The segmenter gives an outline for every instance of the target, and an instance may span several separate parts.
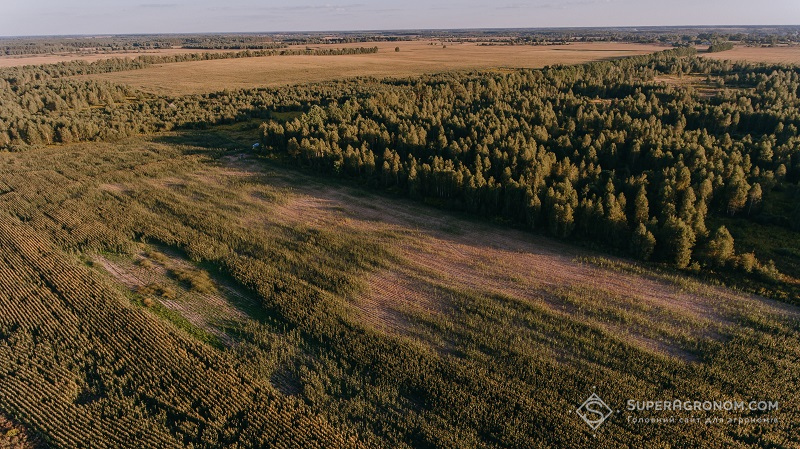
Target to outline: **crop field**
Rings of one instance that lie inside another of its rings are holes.
[[[744,61],[759,63],[768,63],[794,65],[800,65],[800,46],[759,47],[753,47],[737,46],[731,50],[714,53],[699,53],[701,57],[721,60]]]
[[[175,48],[173,49],[155,49],[136,51],[94,52],[87,51],[78,53],[71,53],[40,55],[8,56],[0,56],[0,68],[30,65],[51,64],[61,62],[77,61],[75,60],[91,62],[111,58],[135,58],[139,56],[159,56],[200,53],[215,53],[230,52],[230,50],[210,49],[197,49]]]
[[[378,47],[378,53],[361,55],[256,57],[252,58],[203,61],[159,65],[140,70],[91,75],[93,79],[122,83],[153,94],[179,95],[212,92],[227,89],[237,89],[301,84],[357,77],[403,77],[454,70],[478,70],[508,68],[540,68],[548,65],[581,63],[651,53],[665,48],[653,45],[618,43],[592,43],[546,46],[482,46],[471,43],[446,43],[435,41],[407,41],[403,42],[369,42],[345,45],[311,45],[307,48]]]
[[[132,138],[115,144],[85,143],[3,154],[0,160],[0,278],[7,289],[0,297],[0,407],[23,420],[6,426],[27,439],[25,424],[46,431],[51,443],[66,447],[120,447],[134,442],[147,447],[265,447],[279,442],[282,447],[544,447],[538,435],[549,432],[547,445],[685,447],[708,441],[708,447],[797,446],[800,394],[794,386],[800,364],[800,308],[700,282],[485,221],[468,218],[277,164],[240,150],[248,141],[229,143],[227,150],[204,144],[217,136],[245,136],[246,125],[230,125],[229,129]],[[624,414],[613,417],[595,437],[573,411],[594,388],[619,409],[627,396],[767,398],[786,404],[775,423],[688,427],[631,423]]]

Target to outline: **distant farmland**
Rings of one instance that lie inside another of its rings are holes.
[[[800,47],[795,46],[789,47],[736,47],[731,50],[714,53],[699,53],[699,56],[720,60],[724,60],[772,63],[800,65]]]
[[[345,45],[315,45],[308,48],[360,46],[368,47],[379,46],[377,54],[325,56],[276,56],[191,62],[159,65],[140,70],[93,75],[94,79],[123,83],[154,94],[178,95],[211,92],[226,89],[281,86],[364,76],[383,77],[403,77],[452,70],[472,70],[498,68],[536,68],[558,64],[577,64],[596,60],[611,59],[654,52],[665,48],[655,45],[616,43],[592,43],[546,46],[482,46],[471,43],[446,43],[435,41],[411,41],[407,42],[370,42]]]
[[[229,52],[232,50],[207,49],[172,48],[174,49],[152,49],[136,51],[100,52],[90,52],[55,54],[42,54],[18,56],[0,56],[0,68],[5,67],[12,67],[28,65],[52,64],[54,63],[81,60],[89,62],[113,58],[135,58],[141,56],[162,56],[182,54],[205,53],[218,53]]]

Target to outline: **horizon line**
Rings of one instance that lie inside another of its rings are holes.
[[[62,34],[2,35],[0,39],[38,38],[109,37],[140,36],[166,36],[219,35],[244,35],[313,34],[342,33],[398,33],[460,31],[508,31],[512,30],[523,31],[546,30],[609,30],[632,29],[652,30],[659,29],[693,29],[780,28],[798,28],[800,33],[800,24],[768,24],[746,25],[737,24],[725,25],[712,25],[629,25],[607,26],[573,26],[529,27],[476,27],[454,28],[414,28],[380,29],[319,30],[245,31],[175,32],[129,33],[96,33],[74,34]]]

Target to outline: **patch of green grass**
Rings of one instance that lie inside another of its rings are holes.
[[[186,332],[194,338],[215,348],[220,349],[226,348],[219,337],[196,326],[178,313],[166,307],[158,301],[140,294],[131,292],[129,295],[133,303],[149,310],[159,317],[171,323],[176,327]]]

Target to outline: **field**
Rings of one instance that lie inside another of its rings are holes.
[[[175,48],[173,49],[159,49],[136,51],[96,52],[87,52],[40,55],[8,56],[0,56],[0,68],[5,67],[12,67],[28,65],[53,64],[58,62],[81,61],[92,62],[105,59],[114,58],[135,58],[139,56],[162,56],[184,54],[229,52],[229,50],[224,50],[210,49],[206,50],[194,49]]]
[[[738,46],[731,50],[714,53],[698,53],[701,57],[721,60],[744,61],[760,63],[772,63],[779,64],[800,65],[800,46],[766,47],[750,47]]]
[[[212,447],[237,442],[240,447],[259,447],[277,441],[288,447],[430,446],[475,447],[538,447],[538,436],[547,431],[552,445],[640,446],[645,440],[654,447],[691,446],[701,439],[718,448],[753,444],[790,447],[799,443],[793,430],[797,412],[798,308],[600,255],[532,234],[446,212],[276,164],[239,150],[249,144],[247,126],[235,125],[223,129],[131,139],[113,145],[91,142],[3,155],[1,164],[0,279],[11,289],[0,295],[2,346],[0,350],[0,407],[24,418],[60,446],[116,447],[134,440],[147,447]],[[619,409],[627,397],[764,398],[787,404],[776,423],[688,427],[634,424],[623,415],[612,418],[594,438],[573,411],[593,389]]]
[[[140,70],[92,75],[94,79],[126,84],[153,94],[180,95],[233,89],[290,85],[358,77],[402,77],[454,70],[476,70],[506,68],[539,68],[547,65],[580,63],[649,53],[665,49],[661,46],[618,43],[598,43],[549,46],[481,46],[471,43],[444,43],[436,41],[412,41],[408,42],[363,43],[344,45],[326,45],[333,48],[352,46],[379,47],[378,53],[361,55],[265,57],[192,62],[160,65]],[[325,48],[325,44],[308,48]],[[395,53],[395,47],[401,50]]]

